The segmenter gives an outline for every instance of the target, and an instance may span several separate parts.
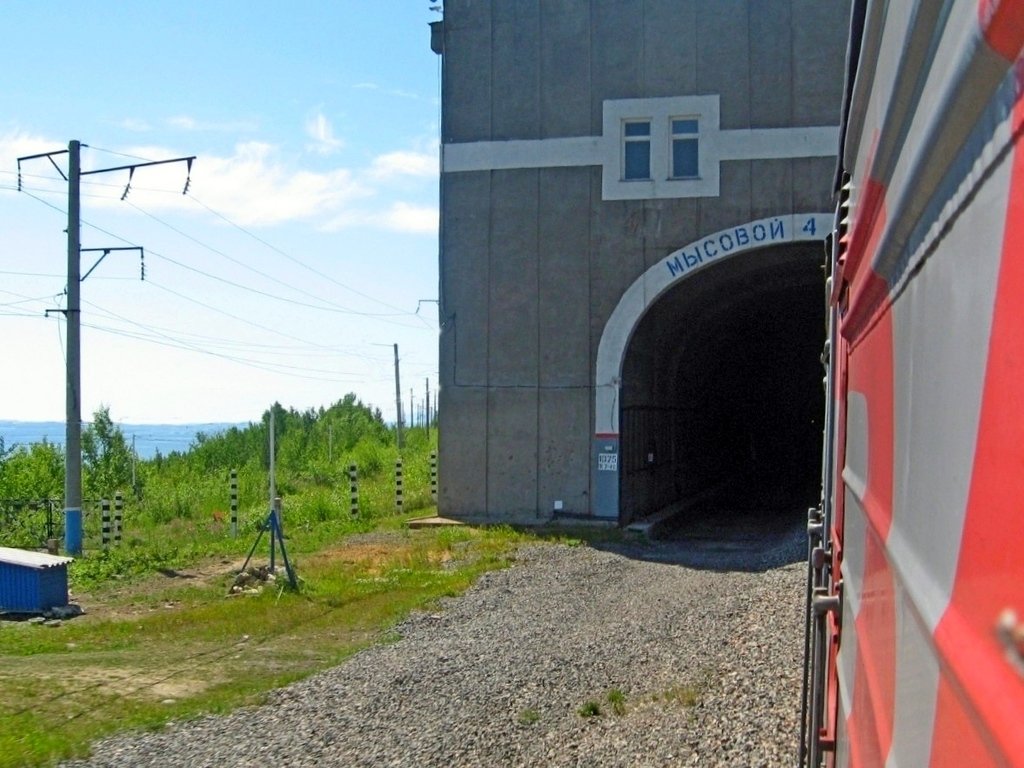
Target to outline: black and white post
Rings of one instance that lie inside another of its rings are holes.
[[[359,502],[358,487],[357,466],[355,463],[351,463],[348,468],[349,479],[350,483],[350,511],[353,518],[357,517],[359,513]]]
[[[230,512],[231,534],[233,538],[237,538],[238,530],[238,483],[237,470],[233,468],[230,472]]]
[[[400,458],[396,460],[395,471],[395,497],[396,513],[400,514],[403,510],[403,464]]]
[[[122,493],[119,491],[115,493],[113,532],[114,546],[120,547],[122,540],[122,531],[124,502]]]
[[[101,502],[101,538],[102,548],[105,550],[109,549],[111,538],[111,511],[109,499],[103,499]]]
[[[437,452],[433,450],[430,454],[430,481],[431,497],[435,505],[438,501],[437,468]]]

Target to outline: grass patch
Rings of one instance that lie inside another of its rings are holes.
[[[613,711],[617,715],[623,715],[626,711],[626,698],[623,692],[617,688],[613,688],[608,691],[606,695],[606,699]]]
[[[269,587],[260,595],[225,597],[239,559],[231,553],[207,563],[164,567],[162,574],[101,580],[91,573],[75,582],[75,594],[88,613],[54,628],[13,621],[0,621],[0,767],[41,766],[87,753],[92,740],[125,729],[158,728],[167,722],[260,702],[268,691],[338,663],[367,645],[397,640],[393,627],[413,609],[428,608],[441,597],[461,594],[482,572],[507,566],[515,547],[528,536],[508,528],[404,529],[398,519],[358,528],[327,542],[321,531],[305,539],[297,525],[287,544],[302,581],[298,591]],[[108,555],[107,564],[124,565]]]
[[[577,711],[579,715],[584,718],[599,717],[602,713],[601,706],[599,702],[595,700],[587,700]]]
[[[521,709],[517,719],[520,724],[525,725],[531,725],[539,721],[540,715],[536,709],[530,708]]]
[[[656,701],[660,700],[666,703],[677,703],[688,708],[695,706],[700,700],[701,689],[698,686],[690,684],[681,684],[667,689],[654,697]]]

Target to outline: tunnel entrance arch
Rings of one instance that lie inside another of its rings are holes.
[[[822,253],[820,244],[831,227],[831,214],[809,213],[766,218],[723,230],[686,245],[651,267],[627,289],[607,322],[600,341],[595,374],[595,433],[592,452],[593,515],[625,522],[696,494],[711,492],[730,480],[715,473],[722,467],[742,467],[747,476],[731,475],[732,484],[747,486],[781,468],[807,465],[808,434],[821,426],[804,424],[821,401],[820,368],[815,374],[818,402],[798,408],[799,401],[814,397],[808,387],[810,371],[791,377],[795,365],[817,360],[809,345],[820,347],[824,332]],[[787,421],[796,418],[805,429],[786,463],[765,465],[757,458],[781,454],[771,439],[774,428],[778,445],[788,440]],[[780,398],[772,404],[759,402],[758,386]],[[786,484],[801,484],[798,473],[786,472]],[[705,399],[707,387],[722,397]]]

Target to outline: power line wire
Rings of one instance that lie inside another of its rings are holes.
[[[286,373],[290,370],[329,374],[331,378],[301,376],[305,378],[326,381],[335,381],[344,378],[344,374],[336,374],[332,371],[299,367],[278,363],[271,363],[233,356],[209,350],[152,329],[138,322],[105,308],[97,306],[91,302],[83,301],[83,303],[100,310],[119,320],[149,332],[150,336],[93,324],[82,323],[86,327],[155,344],[193,351],[276,373],[282,373],[288,375],[299,375]],[[154,335],[165,340],[161,342],[154,339]]]
[[[369,313],[351,309],[329,301],[256,268],[209,245],[129,201],[126,201],[136,210],[180,235],[195,243],[245,269],[259,275],[280,285],[329,305],[328,307],[321,307],[291,300],[268,293],[262,294],[270,297],[304,306],[321,309],[326,309],[330,308],[343,313],[369,317],[387,317],[408,316],[414,313],[400,311],[395,313]]]
[[[408,314],[399,308],[382,300],[362,292],[337,280],[331,276],[305,263],[265,240],[211,207],[192,194],[188,198],[205,209],[212,214],[273,251],[283,256],[292,262],[350,292],[394,310]]]
[[[339,313],[365,317],[396,326],[411,329],[418,327],[405,323],[401,323],[389,318],[401,316],[414,316],[430,329],[430,325],[423,318],[416,314],[399,310],[395,315],[385,315],[374,313],[366,313],[355,310],[343,309],[315,305],[276,295],[220,277],[184,263],[151,249],[145,249],[151,255],[169,262],[179,267],[203,276],[239,289],[255,293],[274,300],[323,311],[331,311]],[[136,245],[133,242],[81,218],[81,223],[128,245]],[[54,205],[23,188],[22,192],[52,209],[63,214],[67,213],[58,206]],[[386,303],[338,283],[347,289],[383,305],[397,309]],[[199,244],[221,255],[219,251],[189,236],[185,235]],[[297,263],[301,263],[279,250],[267,244],[271,248]],[[160,220],[133,204],[132,205],[139,211],[159,221]],[[336,283],[332,278],[309,267],[305,267]],[[183,235],[171,225],[166,225]],[[293,286],[287,286],[297,290]]]

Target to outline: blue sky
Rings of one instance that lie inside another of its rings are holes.
[[[425,0],[265,2],[261,0],[67,3],[54,0],[7,0],[0,10],[5,45],[0,46],[0,363],[0,419],[62,420],[64,416],[64,320],[43,310],[65,306],[67,183],[45,158],[21,164],[24,192],[17,192],[16,157],[67,148],[69,139],[81,140],[83,171],[196,154],[187,196],[183,164],[139,169],[123,202],[127,171],[83,177],[81,239],[83,248],[135,245],[145,248],[145,282],[137,254],[112,252],[82,284],[82,412],[86,418],[103,403],[117,422],[154,423],[257,420],[273,400],[298,409],[327,405],[352,391],[394,419],[393,343],[400,344],[403,402],[422,400],[427,378],[433,394],[437,380],[437,302],[437,273],[437,171],[439,60],[429,49],[429,22],[440,18]],[[91,267],[98,254],[82,254],[82,272]]]

